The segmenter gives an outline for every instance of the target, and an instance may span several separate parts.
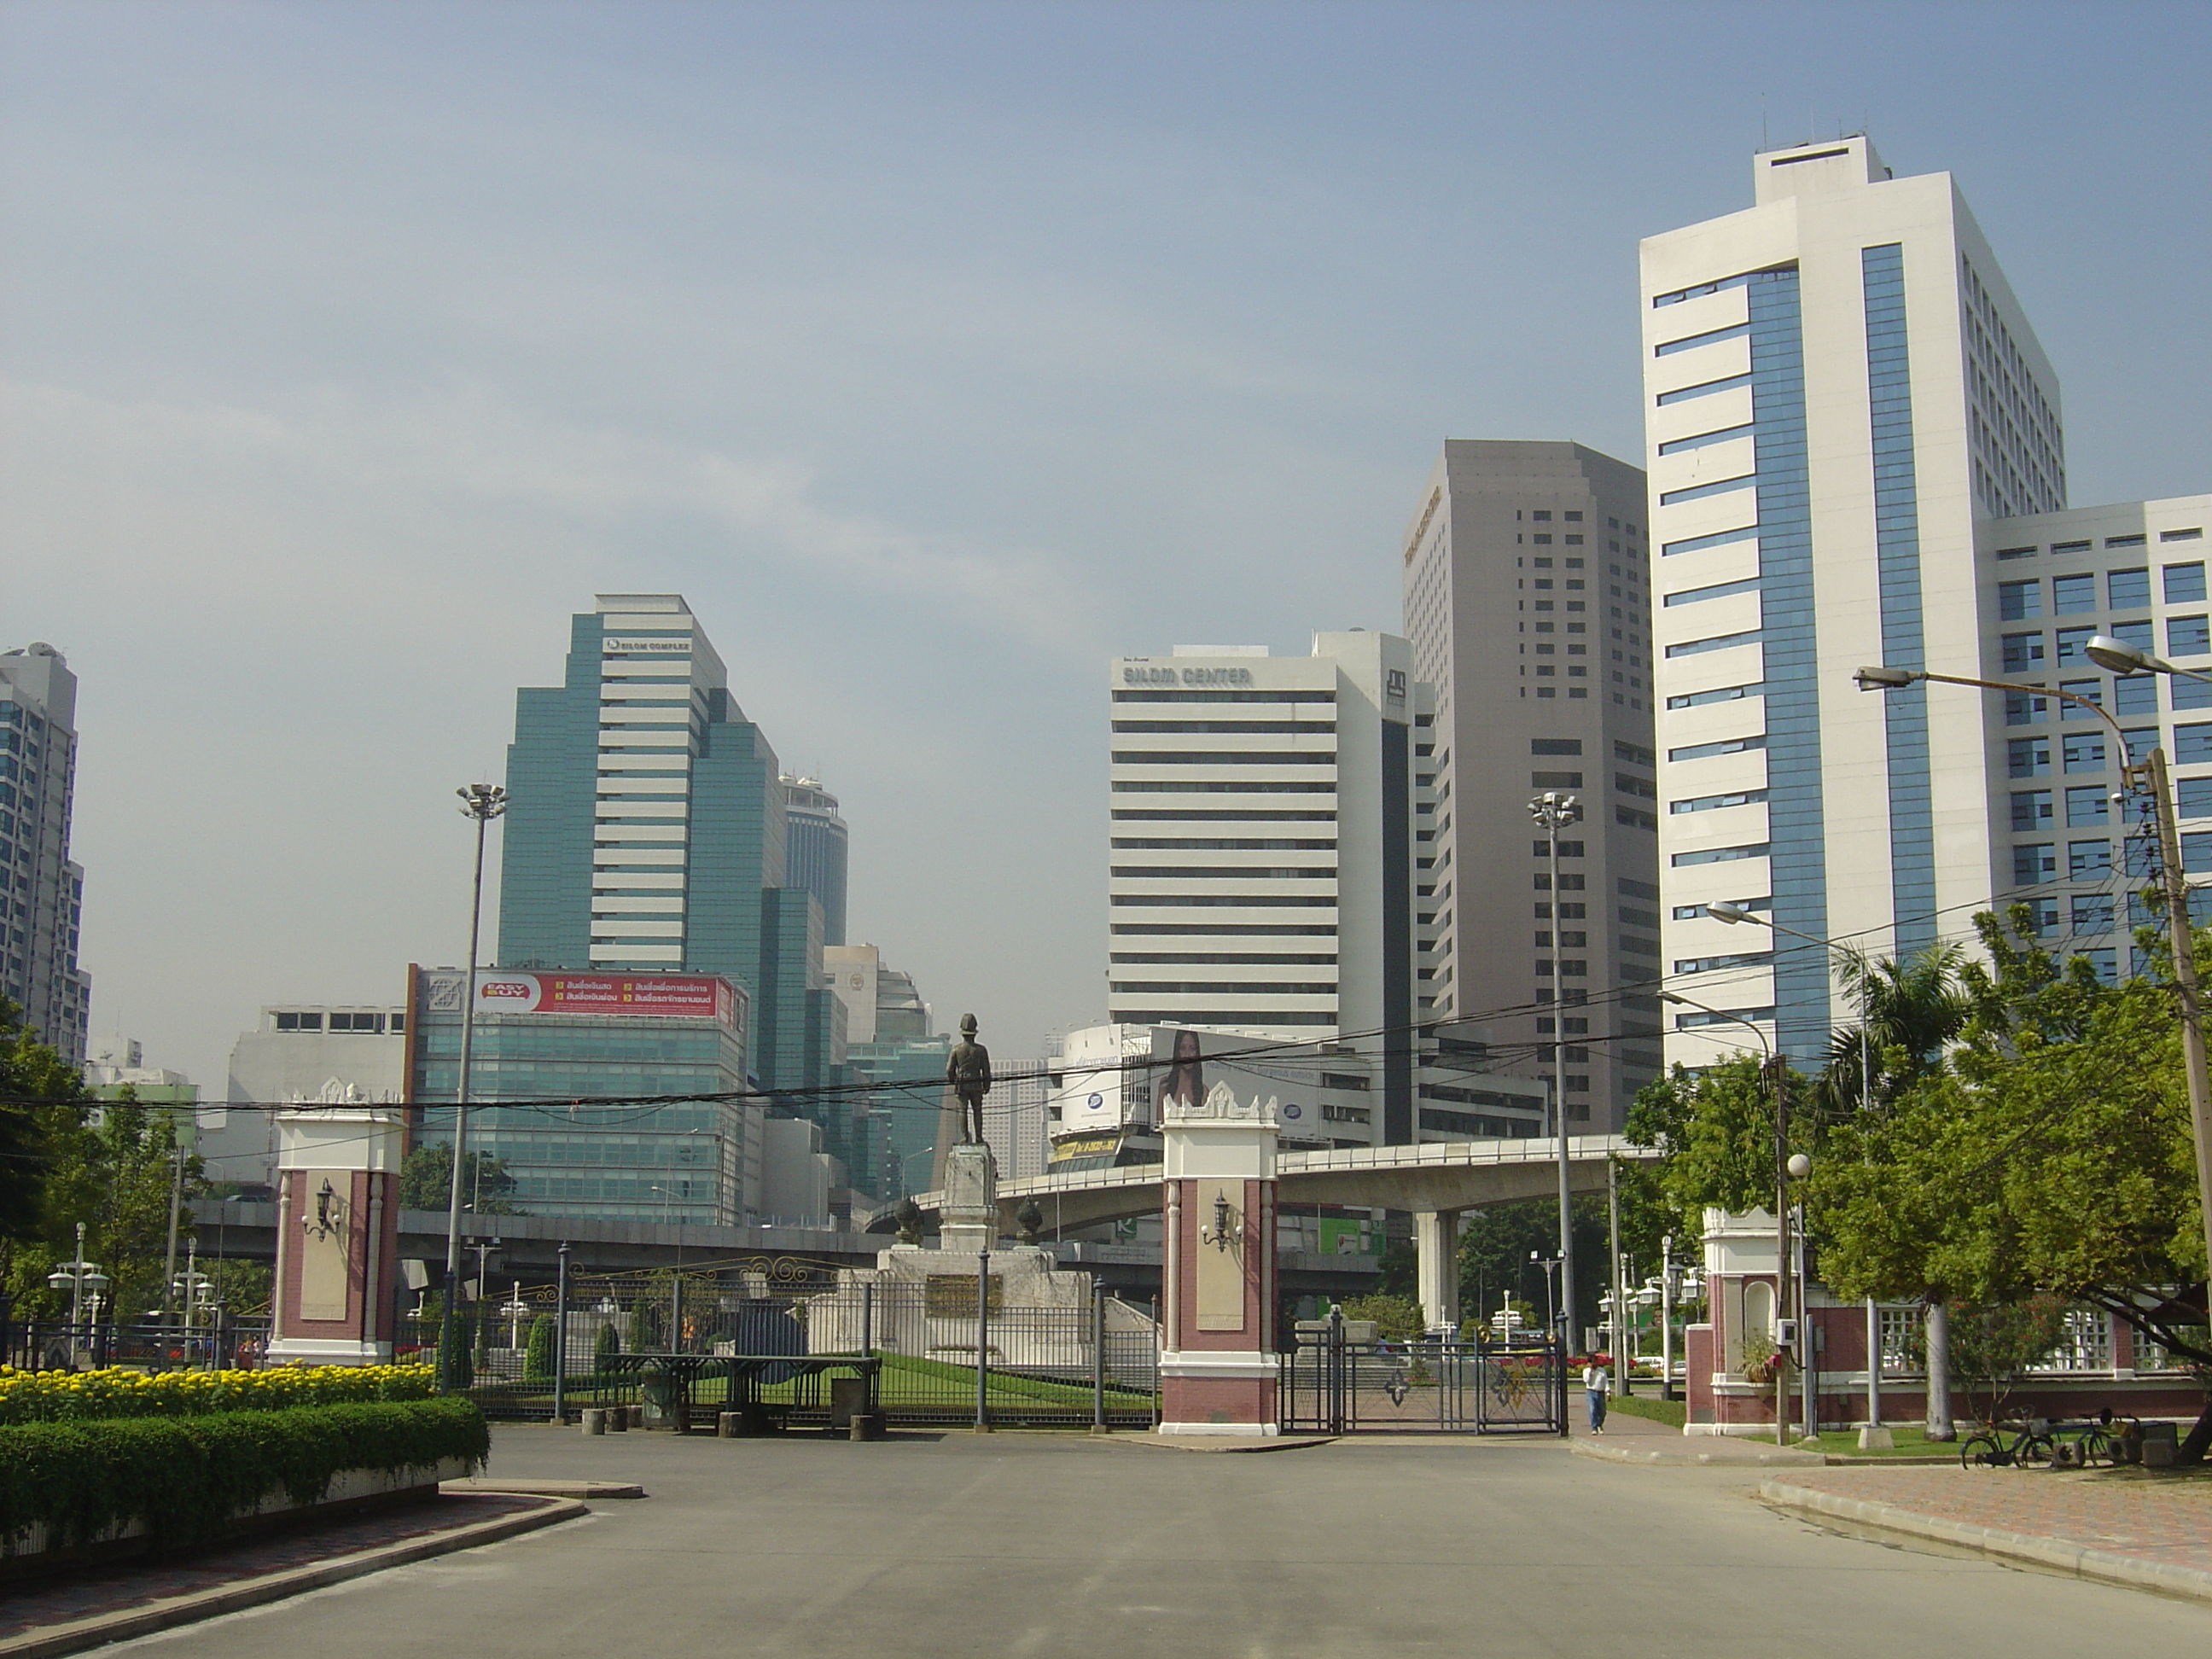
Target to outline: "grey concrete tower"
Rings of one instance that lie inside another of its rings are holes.
[[[0,654],[0,994],[17,1006],[37,1037],[73,1063],[85,1058],[90,979],[76,965],[83,872],[69,857],[76,740],[74,721],[76,683],[63,656],[48,644],[38,642]]]
[[[1574,442],[1448,440],[1425,486],[1401,548],[1404,618],[1418,678],[1433,685],[1437,714],[1415,780],[1433,794],[1418,849],[1420,1017],[1485,1028],[1502,1071],[1534,1073],[1543,1059],[1534,1045],[1565,1039],[1568,1121],[1596,1133],[1617,1127],[1628,1101],[1658,1071],[1658,865],[1644,472]],[[1550,892],[1543,847],[1528,813],[1531,794],[1552,787],[1579,795],[1585,818],[1563,842],[1562,891]],[[1553,959],[1559,960],[1565,1007],[1549,1008]]]

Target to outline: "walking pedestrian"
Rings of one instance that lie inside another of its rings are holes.
[[[1603,1434],[1610,1381],[1609,1371],[1593,1357],[1586,1366],[1583,1378],[1589,1431],[1594,1434]]]

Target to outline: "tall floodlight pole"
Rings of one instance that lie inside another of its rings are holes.
[[[1761,1074],[1771,1079],[1775,1115],[1776,1234],[1777,1259],[1775,1318],[1778,1328],[1789,1308],[1790,1247],[1790,1209],[1786,1188],[1789,1171],[1784,1091],[1772,1043],[1759,1024],[1742,1015],[1714,1008],[1675,993],[1662,991],[1662,1002],[1697,1009],[1712,1019],[1743,1025],[1759,1040],[1762,1053]],[[1789,1386],[1785,1371],[1776,1381],[1776,1443],[1785,1443]]]
[[[455,1310],[459,1285],[462,1203],[468,1109],[471,1091],[473,1028],[476,1000],[474,978],[478,965],[485,846],[489,823],[505,813],[508,801],[503,787],[477,782],[458,790],[463,815],[475,823],[475,842],[467,964],[462,993],[462,1020],[451,1161],[446,1267],[446,1303],[439,1348],[441,1390],[452,1387],[453,1345],[459,1340]]]
[[[1572,1348],[1575,1309],[1569,1137],[1565,1091],[1565,1030],[1561,934],[1560,832],[1582,818],[1582,805],[1576,796],[1547,790],[1529,801],[1529,812],[1547,836],[1551,897],[1551,997],[1553,1031],[1551,1093],[1557,1142],[1559,1243],[1561,1282],[1559,1316],[1562,1357]]]
[[[2022,687],[1996,681],[1881,665],[1861,667],[1854,677],[1862,690],[1893,690],[1922,681],[2015,693],[2029,690],[2086,708],[2103,720],[2117,744],[2123,781],[2145,789],[2152,803],[2168,919],[2169,944],[2177,1000],[2202,1219],[2209,1259],[2212,1259],[2212,1073],[2209,1073],[2186,878],[2182,867],[2177,816],[2162,747],[2155,744],[2140,763],[2131,759],[2124,729],[2097,700],[2061,690]],[[2096,635],[2087,643],[2086,653],[2098,665],[2121,675],[2148,672],[2212,684],[2212,676],[2179,668],[2149,653],[2108,636]]]

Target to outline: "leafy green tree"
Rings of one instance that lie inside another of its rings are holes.
[[[453,1160],[451,1143],[441,1142],[418,1146],[408,1154],[401,1169],[400,1200],[402,1208],[444,1212],[450,1206]],[[463,1205],[465,1211],[489,1215],[514,1215],[526,1213],[510,1201],[518,1182],[499,1158],[479,1152],[469,1152],[463,1154]]]
[[[1462,1305],[1470,1316],[1487,1317],[1506,1295],[1534,1310],[1532,1323],[1541,1328],[1551,1294],[1547,1288],[1547,1268],[1531,1262],[1532,1253],[1540,1261],[1555,1258],[1559,1252],[1558,1206],[1555,1198],[1517,1201],[1463,1212],[1461,1222],[1458,1259]],[[1610,1284],[1607,1264],[1608,1227],[1605,1198],[1601,1194],[1583,1194],[1572,1201],[1577,1308],[1585,1323],[1595,1322],[1599,1297]],[[1640,1246],[1624,1224],[1624,1249],[1641,1261]]]
[[[2171,1289],[2201,1281],[2206,1267],[2179,1036],[2169,988],[2154,978],[2100,985],[2085,960],[2063,961],[2035,943],[2024,911],[2005,926],[1991,915],[1976,918],[1990,964],[1961,971],[1974,1009],[1945,1068],[1914,1079],[1879,1109],[1838,1127],[1814,1173],[1811,1193],[1823,1278],[1844,1295],[1913,1296],[1991,1309],[2019,1305],[2038,1292],[2100,1307],[2193,1364],[2212,1367],[2202,1311],[2177,1305]],[[2210,1411],[2184,1444],[2197,1457],[2212,1437]],[[2199,935],[2198,960],[2212,971],[2212,951]]]
[[[1379,1338],[1388,1340],[1408,1340],[1422,1336],[1425,1328],[1423,1311],[1418,1300],[1407,1296],[1380,1292],[1347,1298],[1340,1304],[1344,1319],[1374,1321]]]
[[[1976,988],[1964,977],[1965,953],[1954,944],[1923,949],[1902,963],[1854,955],[1841,960],[1845,1005],[1862,1013],[1860,1022],[1834,1030],[1816,1091],[1820,1104],[1833,1117],[1886,1102],[1887,1098],[1941,1070],[1944,1051],[1962,1033],[1976,1011]],[[1863,1099],[1870,1071],[1874,1100]]]
[[[1983,1307],[1964,1307],[1955,1310],[1951,1329],[1952,1360],[1975,1419],[1989,1425],[2003,1421],[2005,1404],[2027,1368],[2048,1356],[2065,1337],[2066,1304],[2056,1296],[2039,1291],[2012,1304]]]

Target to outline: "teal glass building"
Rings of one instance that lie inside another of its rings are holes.
[[[519,690],[514,740],[508,750],[496,961],[502,969],[717,975],[741,989],[748,1018],[736,1035],[669,1029],[624,1016],[591,1033],[588,1017],[479,1022],[471,1092],[482,1099],[500,1093],[592,1097],[751,1087],[767,1111],[811,1117],[852,1183],[867,1189],[871,1152],[855,1143],[855,1115],[841,1095],[816,1092],[845,1081],[841,1009],[822,978],[823,911],[814,894],[787,878],[788,811],[775,750],[730,694],[723,662],[681,594],[599,594],[592,611],[574,616],[562,684]],[[597,1153],[600,1131],[578,1134],[564,1167],[541,1131],[532,1130],[532,1176],[548,1208],[637,1201],[620,1164],[620,1139]],[[645,1168],[659,1135],[705,1136],[694,1108],[655,1109],[629,1127]],[[417,1100],[452,1099],[458,1063],[441,1073],[435,1014],[421,1032]],[[715,1202],[743,1209],[742,1195],[726,1192]]]

